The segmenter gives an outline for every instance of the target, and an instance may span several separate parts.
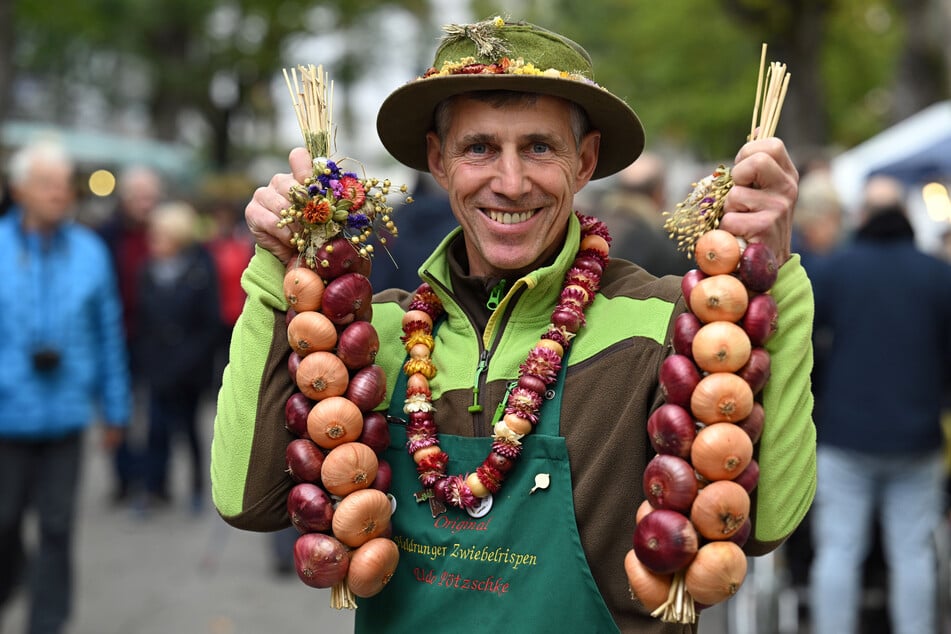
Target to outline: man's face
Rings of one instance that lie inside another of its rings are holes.
[[[75,200],[75,192],[72,181],[72,171],[70,167],[56,162],[48,162],[36,161],[25,181],[13,188],[13,196],[24,211],[24,218],[29,227],[41,229],[52,229],[63,221],[71,211]]]
[[[506,276],[530,271],[557,252],[563,241],[575,194],[588,182],[596,165],[600,133],[589,132],[577,147],[570,123],[569,102],[554,97],[540,96],[533,103],[523,102],[498,106],[471,98],[456,98],[451,107],[451,121],[442,143],[434,132],[427,136],[429,166],[434,178],[448,191],[454,215],[464,230],[470,273],[479,276]]]

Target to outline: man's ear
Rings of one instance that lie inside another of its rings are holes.
[[[447,175],[444,168],[442,159],[443,155],[442,150],[442,144],[438,136],[435,132],[429,131],[426,136],[427,152],[427,160],[430,173],[439,185],[447,190]]]
[[[579,155],[578,171],[576,175],[575,194],[579,191],[590,181],[598,162],[601,134],[599,130],[594,130],[587,133],[580,142]]]

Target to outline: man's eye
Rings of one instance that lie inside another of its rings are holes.
[[[470,145],[468,151],[472,154],[485,154],[488,152],[488,148],[487,144],[480,143]]]
[[[550,148],[548,144],[537,142],[532,145],[532,152],[536,154],[542,154],[548,152]]]

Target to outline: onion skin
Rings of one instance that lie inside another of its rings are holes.
[[[332,449],[345,443],[356,441],[362,432],[363,416],[358,407],[348,399],[341,396],[334,396],[319,401],[312,407],[308,416],[307,425],[308,435],[316,444],[325,449]]]
[[[295,566],[298,576],[306,585],[317,588],[329,588],[345,579],[349,568],[350,559],[348,550],[341,542],[332,536],[321,533],[307,533],[299,537],[295,543],[294,552]]]
[[[297,438],[289,442],[285,451],[285,460],[290,477],[296,482],[320,483],[320,473],[324,458],[324,454],[320,448],[308,438]]]
[[[666,602],[672,582],[672,575],[655,573],[641,563],[637,556],[635,550],[631,549],[624,558],[624,567],[632,594],[645,608],[648,612],[652,612]]]
[[[751,292],[767,292],[777,280],[779,266],[774,256],[768,246],[762,243],[750,243],[744,250],[737,269],[737,276]]]
[[[650,461],[645,468],[643,479],[643,487],[646,500],[656,509],[665,509],[677,511],[684,513],[688,512],[697,494],[698,486],[693,467],[685,460],[676,456],[659,454]]]
[[[351,401],[364,413],[372,410],[384,400],[387,388],[385,372],[381,366],[373,364],[360,369],[350,378],[345,395]]]
[[[674,354],[667,357],[663,362],[660,369],[659,380],[661,389],[667,402],[685,407],[689,406],[692,395],[700,381],[700,374],[692,360],[684,355]]]
[[[337,343],[336,354],[344,363],[349,370],[358,370],[374,363],[380,344],[379,336],[373,325],[368,321],[355,321],[343,329],[339,336]]]
[[[753,451],[753,444],[744,430],[731,423],[723,422],[706,426],[698,432],[691,449],[691,464],[701,476],[709,480],[735,479],[751,462]]]
[[[681,354],[693,360],[693,353],[692,348],[694,337],[703,324],[700,321],[694,314],[688,311],[680,314],[675,318],[674,331],[672,342],[674,350],[677,354]]]
[[[685,588],[695,600],[707,605],[712,605],[723,601],[736,594],[745,579],[747,571],[747,560],[741,548],[735,543],[729,541],[709,542],[700,548],[685,574]]]
[[[321,480],[325,488],[332,494],[339,496],[345,496],[357,490],[368,488],[376,477],[379,463],[376,455],[369,447],[358,442],[349,442],[340,445],[331,450],[325,457],[321,469]]]
[[[761,437],[764,426],[765,416],[765,412],[762,404],[758,402],[754,402],[750,414],[742,420],[737,422],[736,425],[746,431],[753,443],[757,443]]]
[[[321,532],[331,529],[334,512],[333,503],[329,495],[320,487],[315,484],[305,482],[295,485],[288,494],[287,503],[287,510],[291,521],[300,533]]]
[[[292,380],[296,383],[296,377],[297,369],[302,358],[300,354],[293,350],[292,350],[288,358],[288,371],[290,376]]]
[[[288,398],[285,408],[285,428],[294,435],[300,437],[308,437],[307,422],[308,416],[314,404],[314,402],[301,392],[295,392]]]
[[[298,313],[288,324],[287,333],[288,343],[293,350],[303,357],[315,351],[331,351],[337,342],[337,333],[335,327],[326,316],[318,312],[307,311]]]
[[[372,299],[372,287],[370,281],[365,275],[358,273],[346,273],[328,283],[324,292],[321,311],[337,326],[348,325],[361,317],[365,316]]]
[[[388,528],[391,509],[390,501],[384,493],[375,489],[360,489],[345,496],[340,502],[335,510],[332,529],[334,536],[346,545],[355,549],[373,538],[381,536]]]
[[[750,496],[741,485],[729,480],[718,480],[708,484],[699,491],[690,512],[690,521],[698,533],[707,539],[714,540],[723,540],[728,539],[741,528],[742,524],[749,518],[750,504]]]
[[[746,311],[742,320],[742,325],[754,347],[760,347],[765,345],[778,329],[778,307],[772,295],[768,294],[759,294],[751,296]]]
[[[633,538],[633,546],[639,560],[652,571],[658,574],[671,574],[683,568],[693,560],[698,548],[698,535],[690,520],[682,514],[673,510],[657,509],[644,517],[636,526]]]
[[[696,424],[691,414],[684,407],[671,403],[665,403],[656,409],[648,418],[647,430],[653,449],[659,454],[667,454],[677,456],[681,458],[688,458],[690,454],[690,449],[696,434]]]
[[[759,475],[759,467],[758,462],[754,459],[752,459],[743,471],[732,480],[741,485],[748,494],[752,494],[758,483]]]
[[[648,500],[645,499],[638,507],[635,516],[635,524],[639,523],[646,515],[655,510]]]
[[[750,518],[747,519],[736,533],[735,533],[727,540],[736,544],[742,548],[748,541],[752,534],[752,522]]]
[[[376,475],[370,487],[385,493],[389,492],[392,482],[392,468],[389,462],[381,458],[378,461],[378,467]]]
[[[395,542],[383,537],[378,537],[368,541],[350,554],[350,563],[348,573],[346,578],[348,586],[352,593],[358,597],[365,598],[372,597],[379,593],[390,580],[395,572],[399,559],[399,549]]]
[[[385,415],[380,412],[370,412],[363,415],[363,427],[360,435],[358,441],[368,446],[379,456],[389,447],[391,438],[390,433],[389,426]]]
[[[765,348],[758,347],[751,350],[747,363],[735,372],[748,383],[754,395],[759,394],[766,385],[771,374],[771,359],[769,354]]]
[[[712,229],[701,235],[696,241],[694,253],[698,267],[708,275],[713,275],[733,273],[737,269],[741,256],[740,245],[735,236],[727,231],[720,229]]]
[[[298,266],[286,271],[283,286],[283,292],[289,306],[298,312],[317,310],[320,306],[325,283],[318,274],[309,268]]]
[[[703,325],[696,334],[692,342],[692,357],[701,370],[708,372],[736,372],[749,361],[751,352],[751,342],[745,331],[737,324],[726,321],[715,321]]]
[[[692,393],[690,401],[690,409],[696,419],[706,424],[711,424],[719,422],[734,422],[747,417],[753,409],[753,393],[748,383],[736,374],[725,372],[717,372],[706,375],[699,381]]]
[[[693,289],[700,280],[704,279],[708,276],[699,269],[692,269],[685,273],[681,281],[681,288],[683,296],[689,300]]]
[[[749,300],[748,291],[737,277],[727,274],[706,277],[698,282],[689,295],[689,304],[690,308],[702,322],[707,323],[720,320],[734,322],[738,322],[746,312]]]
[[[345,365],[334,353],[326,351],[315,351],[303,357],[298,367],[296,375],[296,384],[303,393],[310,398],[318,401],[330,397],[339,396],[345,393],[349,382],[349,375]]]
[[[320,247],[315,256],[316,271],[324,280],[331,281],[346,273],[355,272],[369,276],[372,269],[372,262],[367,258],[362,257],[346,237],[342,236],[337,236]]]

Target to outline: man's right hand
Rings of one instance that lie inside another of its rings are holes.
[[[296,184],[303,183],[305,179],[313,174],[313,167],[310,155],[304,147],[298,147],[291,151],[289,157],[290,173],[280,173],[273,176],[267,186],[257,188],[245,211],[246,222],[258,245],[274,254],[285,265],[298,254],[297,248],[289,243],[294,231],[293,226],[278,227],[278,222],[281,218],[281,211],[288,208],[291,204],[287,196],[291,187]]]

